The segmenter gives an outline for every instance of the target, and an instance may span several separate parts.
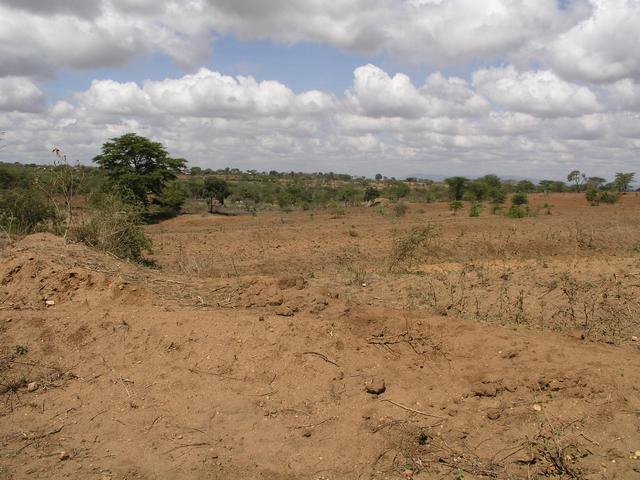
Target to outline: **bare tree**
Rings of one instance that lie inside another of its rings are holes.
[[[68,233],[74,222],[73,200],[79,187],[85,179],[86,175],[84,170],[77,160],[74,166],[70,164],[65,154],[57,146],[51,150],[55,157],[52,166],[47,166],[41,167],[36,175],[35,184],[46,196],[49,202],[56,211],[56,216],[62,220],[63,236],[66,242]]]

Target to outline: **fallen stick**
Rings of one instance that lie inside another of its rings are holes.
[[[388,399],[383,399],[380,401],[391,403],[391,404],[410,412],[433,418],[444,419],[444,417],[424,412],[417,410],[411,408]]]
[[[303,355],[315,355],[319,357],[328,363],[332,364],[338,367],[339,367],[339,364],[331,360],[323,354],[318,352],[311,351],[310,351],[303,352]]]

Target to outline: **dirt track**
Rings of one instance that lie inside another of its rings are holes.
[[[554,215],[514,221],[485,215],[479,219],[453,218],[442,205],[414,206],[409,216],[397,219],[356,208],[341,219],[325,214],[293,213],[234,218],[184,216],[149,228],[160,270],[136,267],[47,235],[34,235],[3,251],[0,269],[0,374],[3,387],[0,422],[0,478],[202,479],[517,478],[640,478],[640,459],[633,458],[640,445],[640,370],[636,294],[640,272],[638,198],[629,195],[620,206],[589,208],[571,195],[553,198]],[[428,222],[442,226],[426,257],[403,266],[403,271],[390,271],[387,260],[395,240],[413,226]],[[380,396],[367,393],[366,387],[384,380],[386,389]],[[16,345],[27,346],[27,354],[16,354]]]

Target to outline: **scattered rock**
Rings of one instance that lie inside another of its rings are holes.
[[[328,302],[325,300],[321,300],[316,303],[310,310],[310,312],[314,314],[319,313],[323,311],[327,308]]]
[[[48,306],[53,306],[55,305],[55,301],[53,300],[45,300],[45,305]]]
[[[472,393],[474,396],[481,397],[496,397],[499,390],[498,385],[494,383],[484,383],[477,385],[473,388]]]
[[[638,337],[636,336],[632,336],[631,339],[634,342],[638,342]]]
[[[448,412],[447,412],[450,417],[454,417],[458,414],[458,410],[454,408],[450,409],[449,408]]]
[[[34,392],[39,389],[39,384],[36,382],[31,382],[27,384],[27,391],[30,392]]]
[[[268,305],[271,306],[279,306],[283,304],[284,300],[282,296],[278,296],[273,298],[272,298],[268,301]]]
[[[303,434],[303,436],[309,438],[307,437],[311,437],[311,435],[312,435],[310,431],[305,431]]]
[[[540,378],[537,383],[537,388],[539,388],[541,390],[546,390],[548,387],[549,389],[550,384],[546,379],[542,378]]]
[[[486,415],[488,419],[492,420],[496,420],[500,418],[502,413],[503,412],[499,409],[496,408],[488,410]]]
[[[413,470],[407,469],[403,472],[403,475],[407,478],[409,478],[413,476],[414,474]]]
[[[275,314],[281,316],[293,316],[294,314],[294,310],[288,306],[282,305],[275,310]]]
[[[278,282],[278,286],[281,290],[293,288],[300,290],[304,289],[307,283],[303,276],[292,276],[288,277],[281,278]]]
[[[634,454],[634,459],[640,459],[640,450],[636,450]]]
[[[66,451],[62,451],[59,456],[59,458],[61,461],[65,461],[70,459],[70,454]]]
[[[384,380],[380,379],[382,380],[373,380],[372,383],[365,388],[366,392],[371,394],[378,395],[383,394],[386,390],[386,386]]]
[[[537,404],[534,404],[532,407],[533,410],[537,412],[541,412],[542,410],[542,406]]]
[[[502,358],[507,359],[512,359],[518,356],[519,354],[520,353],[516,350],[512,350],[505,352],[502,354]]]

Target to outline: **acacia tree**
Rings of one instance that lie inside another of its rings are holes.
[[[224,201],[231,193],[226,181],[213,177],[208,177],[204,179],[203,194],[207,201],[209,212],[213,213],[214,202],[217,201],[220,205],[224,205]]]
[[[452,200],[457,201],[462,200],[468,181],[465,177],[456,176],[454,177],[446,178],[445,181],[449,187],[450,196]]]
[[[113,138],[102,145],[102,153],[93,159],[106,173],[108,186],[117,190],[125,191],[146,206],[151,202],[152,197],[159,198],[167,185],[174,180],[186,165],[186,160],[171,158],[163,145],[133,133],[128,133],[119,137]]]
[[[615,176],[614,184],[617,190],[621,192],[628,192],[630,185],[633,181],[636,173],[632,172],[626,173],[618,172]]]
[[[582,187],[586,182],[587,178],[585,174],[577,170],[574,170],[569,173],[567,177],[568,181],[574,184],[576,191],[581,191]]]

